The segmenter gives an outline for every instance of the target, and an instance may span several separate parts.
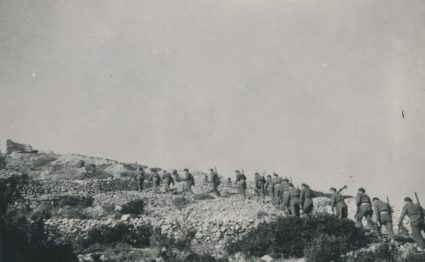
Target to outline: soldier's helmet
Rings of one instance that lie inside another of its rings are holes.
[[[363,188],[359,188],[358,191],[364,193],[365,193],[365,189]]]
[[[332,191],[336,192],[337,191],[336,188],[332,187],[331,186],[330,191]]]
[[[413,202],[411,198],[409,197],[405,197],[404,200],[406,202]]]

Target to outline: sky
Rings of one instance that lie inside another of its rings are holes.
[[[425,201],[425,4],[422,0],[405,1],[325,0],[265,0],[223,1],[211,0],[141,1],[85,0],[65,1],[1,0],[0,5],[0,137],[2,152],[7,138],[32,145],[36,148],[61,153],[78,153],[168,168],[189,168],[204,171],[215,165],[220,174],[234,178],[234,169],[243,169],[251,179],[254,172],[277,172],[282,176],[291,177],[296,184],[307,183],[314,189],[325,191],[330,187],[348,185],[348,193],[354,194],[361,185],[370,195],[383,198],[388,195],[395,203],[417,191]]]

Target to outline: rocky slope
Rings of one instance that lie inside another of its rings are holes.
[[[53,216],[45,221],[51,239],[74,239],[78,237],[84,237],[91,228],[101,225],[106,225],[112,227],[118,223],[123,223],[135,225],[151,224],[155,229],[160,229],[162,233],[179,239],[189,230],[196,232],[195,236],[196,242],[200,245],[208,245],[213,244],[215,252],[222,253],[223,244],[233,239],[237,239],[263,221],[270,221],[279,216],[284,216],[283,211],[275,208],[271,203],[270,197],[266,197],[265,201],[255,196],[252,186],[249,187],[247,197],[240,196],[233,185],[222,184],[219,189],[223,196],[217,198],[212,193],[210,184],[203,182],[205,174],[201,172],[194,172],[196,184],[193,195],[182,194],[184,182],[177,182],[172,188],[172,193],[165,193],[163,187],[160,194],[156,194],[150,187],[142,192],[137,191],[137,182],[133,179],[135,165],[106,159],[76,155],[60,155],[52,153],[27,152],[23,153],[13,152],[5,157],[6,168],[0,171],[0,176],[27,173],[34,181],[23,189],[23,195],[35,209],[50,208],[54,210]],[[64,196],[73,196],[93,199],[91,205],[75,208],[56,206],[56,202]],[[134,215],[122,213],[122,208],[125,204],[141,198],[145,203],[145,212],[140,215]],[[315,213],[330,212],[329,200],[323,196],[314,199]],[[346,199],[349,207],[349,217],[353,218],[356,209],[354,199]],[[400,211],[400,207],[394,207],[395,212],[394,217],[398,218]]]

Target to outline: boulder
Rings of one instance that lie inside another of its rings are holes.
[[[267,262],[271,262],[275,260],[270,256],[268,255],[263,255],[265,256],[261,257],[261,261]]]

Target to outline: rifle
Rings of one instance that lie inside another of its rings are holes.
[[[345,189],[347,189],[347,185],[345,185],[339,189],[337,193],[339,193],[343,191]]]
[[[219,174],[218,173],[215,165],[214,168],[215,174]]]
[[[417,193],[416,191],[415,193],[415,197],[418,205],[422,208],[422,207],[419,200]]]
[[[292,183],[292,177],[290,177],[290,183]]]

